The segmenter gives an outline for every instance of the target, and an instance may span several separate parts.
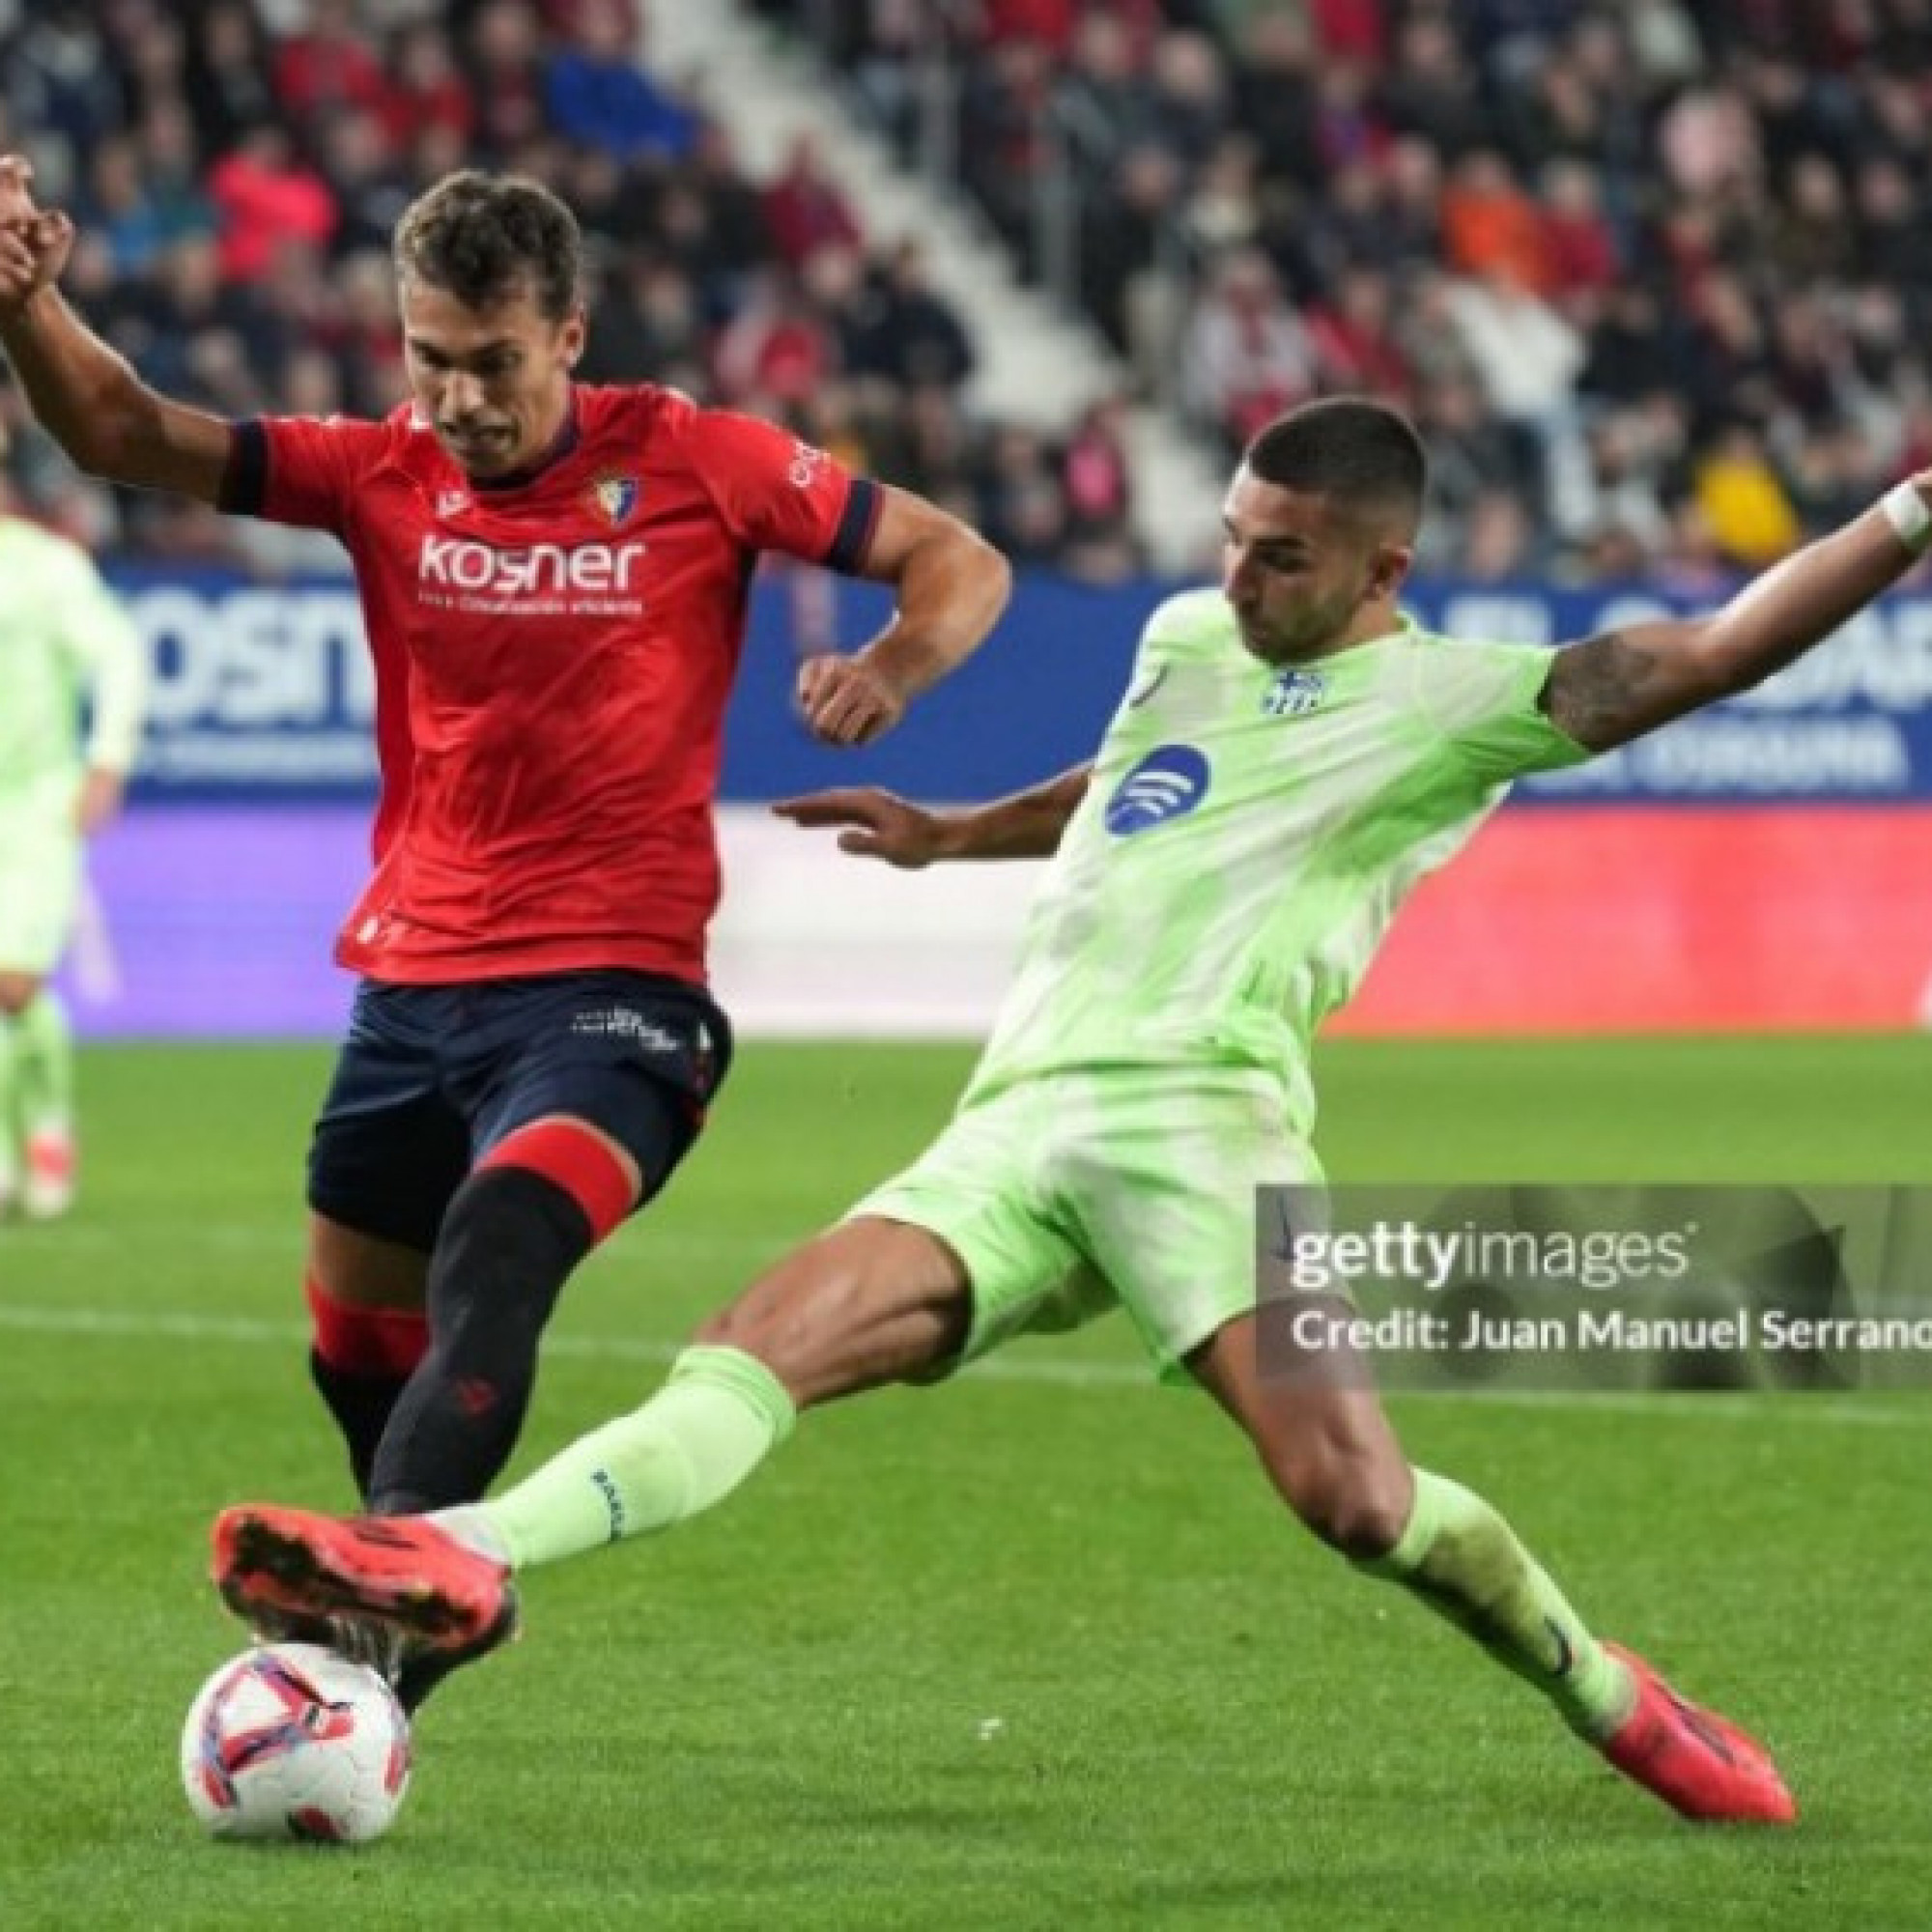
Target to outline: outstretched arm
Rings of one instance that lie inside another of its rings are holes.
[[[1748,689],[1815,646],[1910,570],[1932,539],[1932,472],[1922,472],[1837,530],[1804,547],[1743,588],[1721,609],[1706,617],[1635,624],[1557,651],[1542,699],[1545,712],[1565,734],[1593,751],[1609,750],[1719,698]]]
[[[815,735],[836,744],[865,744],[894,727],[911,700],[962,662],[981,642],[1008,603],[1011,573],[1004,555],[961,521],[914,494],[886,486],[863,571],[866,578],[892,584],[896,592],[895,613],[881,634],[855,654],[812,657],[800,668],[799,704]]]
[[[66,214],[37,211],[30,197],[31,167],[17,156],[0,156],[0,341],[35,415],[78,468],[115,482],[217,501],[233,435],[222,419],[166,399],[143,384],[130,365],[87,327],[64,300],[55,284],[71,251],[75,232]]]
[[[1036,787],[977,807],[939,810],[916,806],[888,791],[873,787],[835,789],[780,802],[772,807],[775,814],[806,827],[842,826],[838,844],[843,851],[879,858],[902,869],[917,869],[940,860],[1038,858],[1052,855],[1086,792],[1093,767],[1084,763]]]

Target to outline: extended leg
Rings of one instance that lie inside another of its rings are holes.
[[[1549,1699],[1568,1723],[1615,1764],[1685,1815],[1700,1819],[1790,1821],[1796,1810],[1767,1753],[1743,1732],[1677,1697],[1645,1663],[1597,1640],[1557,1586],[1493,1508],[1463,1485],[1407,1464],[1374,1390],[1270,1374],[1260,1356],[1255,1317],[1230,1322],[1188,1362],[1196,1376],[1249,1436],[1270,1480],[1302,1522],[1371,1575],[1397,1582],[1477,1641]]]
[[[562,1559],[620,1539],[669,1527],[727,1497],[790,1432],[797,1409],[937,1367],[956,1354],[967,1329],[968,1293],[964,1268],[946,1244],[920,1228],[867,1217],[842,1225],[787,1257],[710,1322],[674,1363],[667,1385],[639,1409],[580,1438],[498,1499],[435,1515],[346,1520],[262,1505],[225,1511],[214,1527],[214,1575],[228,1603],[242,1614],[350,1615],[373,1619],[430,1648],[467,1652],[504,1626],[509,1572]]]

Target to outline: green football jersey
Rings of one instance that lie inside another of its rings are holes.
[[[140,638],[88,557],[77,546],[21,519],[0,515],[0,580],[7,591],[0,603],[0,795],[65,775],[77,776],[85,763],[128,771],[137,752],[146,684],[146,659]],[[92,692],[94,718],[85,745],[82,738],[82,697]]]
[[[1409,888],[1464,843],[1518,774],[1574,763],[1589,755],[1537,708],[1551,658],[1548,649],[1441,639],[1412,625],[1304,667],[1271,668],[1245,651],[1224,595],[1206,589],[1169,599],[1146,624],[1128,689],[1100,747],[1090,786],[1032,905],[1014,979],[972,1084],[976,1094],[1054,1070],[1215,1061],[1274,1067],[1289,1076],[1296,1126],[1313,1122],[1307,1051],[1319,1022],[1352,993]]]

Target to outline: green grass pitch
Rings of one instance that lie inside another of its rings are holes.
[[[300,1152],[327,1059],[319,1049],[113,1049],[87,1056],[85,1204],[62,1226],[0,1234],[0,1926],[1915,1926],[1932,1913],[1927,1796],[1932,1515],[1924,1499],[1932,1410],[1905,1398],[1686,1398],[1595,1406],[1410,1398],[1395,1408],[1412,1454],[1489,1492],[1553,1566],[1598,1629],[1630,1641],[1776,1744],[1806,1814],[1795,1833],[1695,1833],[1601,1768],[1528,1693],[1392,1590],[1356,1578],[1290,1524],[1205,1401],[1150,1384],[1122,1324],[1024,1350],[943,1392],[888,1392],[814,1418],[739,1500],[681,1532],[532,1578],[526,1641],[451,1687],[424,1715],[415,1789],[392,1836],[364,1852],[219,1847],[199,1837],[175,1782],[177,1727],[195,1685],[239,1640],[203,1581],[204,1524],[216,1505],[251,1493],[345,1507],[348,1484],[304,1376],[298,1289]],[[1932,1180],[1932,1042],[1882,1040],[1329,1048],[1321,1142],[1336,1179]],[[598,1257],[565,1298],[517,1469],[650,1390],[674,1341],[703,1310],[918,1147],[942,1117],[967,1059],[957,1051],[751,1042],[710,1135],[664,1202]]]

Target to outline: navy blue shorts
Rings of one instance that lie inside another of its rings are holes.
[[[732,1038],[725,1015],[703,991],[681,982],[630,971],[608,969],[452,985],[407,986],[365,980],[354,1003],[350,1030],[314,1131],[308,1162],[308,1202],[316,1212],[358,1232],[429,1252],[450,1200],[477,1161],[511,1131],[544,1116],[569,1115],[593,1124],[629,1151],[643,1176],[643,1201],[658,1191],[696,1137],[707,1106],[728,1068]]]

